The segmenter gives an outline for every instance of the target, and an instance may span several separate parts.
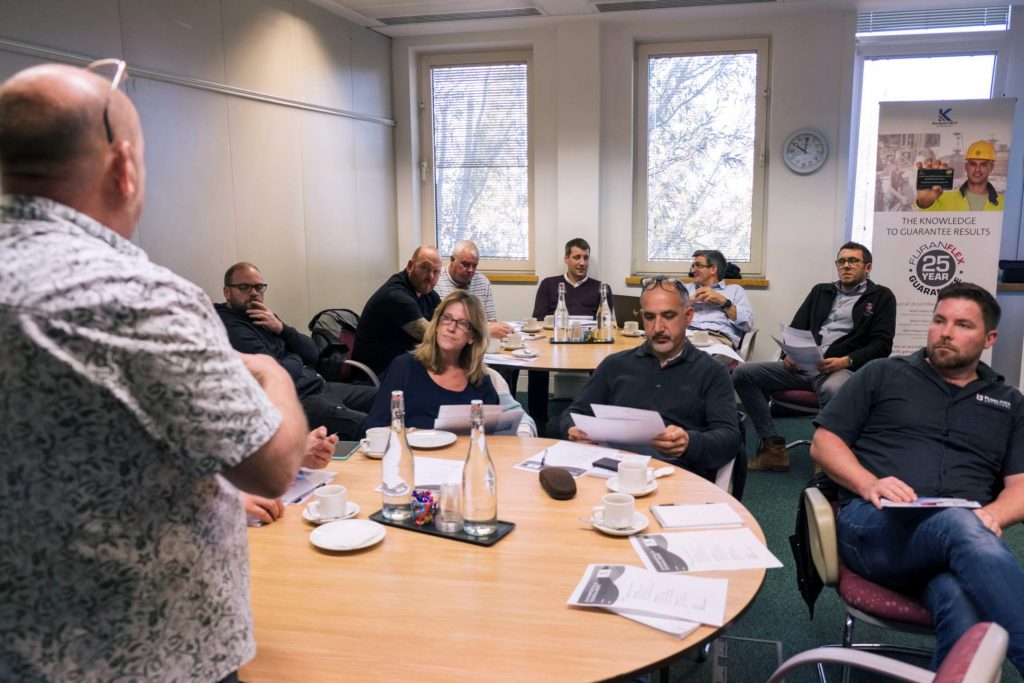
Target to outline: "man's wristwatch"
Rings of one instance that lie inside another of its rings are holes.
[[[732,308],[733,303],[730,299],[727,298],[721,305],[721,309],[726,312],[731,306]]]

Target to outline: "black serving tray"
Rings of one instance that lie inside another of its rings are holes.
[[[494,545],[512,531],[515,527],[515,523],[499,520],[497,522],[497,529],[494,534],[484,537],[473,536],[463,531],[455,532],[444,532],[437,529],[432,522],[421,526],[416,524],[413,518],[403,521],[394,521],[386,519],[382,513],[381,509],[369,515],[369,519],[384,525],[395,527],[480,546],[488,547]]]

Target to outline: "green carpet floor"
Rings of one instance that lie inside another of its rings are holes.
[[[812,475],[812,467],[806,445],[792,449],[790,471],[786,473],[750,473],[742,501],[762,526],[770,549],[784,564],[784,568],[769,570],[761,591],[750,607],[727,631],[727,637],[717,644],[715,653],[703,661],[687,657],[671,666],[671,680],[704,683],[755,683],[765,681],[778,664],[779,642],[783,659],[805,650],[836,642],[841,639],[844,617],[840,601],[830,589],[825,589],[817,601],[813,620],[809,619],[808,610],[797,590],[793,562],[788,540],[794,529],[796,509],[801,492]],[[931,637],[905,635],[858,624],[855,630],[855,642],[878,642],[931,647]],[[777,420],[780,435],[790,441],[810,438],[813,432],[810,420],[802,417]],[[1003,535],[1017,556],[1024,564],[1024,525],[1017,525]],[[568,402],[552,400],[548,436],[555,437],[558,421]],[[818,680],[814,668],[806,668],[788,679],[794,682]],[[1024,680],[1013,666],[1006,664],[1003,671],[1003,682],[1019,682]],[[890,679],[880,676],[852,675],[851,681],[877,681]],[[754,453],[754,430],[747,429],[747,453]],[[838,669],[829,669],[829,680],[840,680]],[[919,660],[911,662],[923,666],[928,664]]]

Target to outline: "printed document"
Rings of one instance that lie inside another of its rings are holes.
[[[781,563],[753,533],[749,528],[723,529],[656,534],[640,534],[630,537],[630,541],[645,566],[657,572],[708,571],[783,567]]]

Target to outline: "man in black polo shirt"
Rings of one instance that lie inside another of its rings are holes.
[[[1003,529],[1024,519],[1024,397],[979,360],[983,351],[995,344],[1000,310],[992,294],[975,285],[960,282],[939,293],[925,348],[910,356],[873,361],[856,374],[819,415],[810,454],[840,487],[843,504],[836,521],[841,559],[851,570],[877,583],[919,595],[931,611],[936,624],[935,667],[967,628],[980,621],[996,621],[1010,633],[1009,659],[1024,672],[1024,572],[1000,537]],[[965,498],[982,504],[979,509],[951,508],[883,509],[883,499],[907,504],[920,496]]]
[[[635,452],[646,452],[713,481],[716,471],[738,454],[739,438],[735,402],[728,372],[724,366],[687,342],[685,333],[694,313],[687,293],[681,281],[661,277],[645,280],[640,302],[647,341],[639,347],[608,356],[599,366],[561,419],[562,432],[572,441],[588,441],[588,435],[573,424],[571,413],[594,414],[591,407],[594,403],[654,410],[661,414],[668,427],[648,444],[622,444]]]
[[[789,458],[783,437],[778,436],[768,402],[770,392],[793,389],[814,390],[823,408],[854,373],[870,360],[886,357],[890,354],[895,333],[896,300],[891,290],[868,280],[873,265],[871,252],[861,244],[849,241],[840,248],[835,263],[839,280],[814,285],[790,323],[793,328],[810,331],[822,351],[823,359],[817,363],[816,373],[804,373],[787,357],[779,361],[741,364],[733,371],[732,379],[735,389],[760,439],[757,455],[748,462],[749,470],[788,471]]]
[[[422,338],[440,298],[434,290],[443,267],[439,251],[433,246],[423,245],[416,249],[404,270],[390,277],[370,298],[363,310],[357,331],[353,359],[366,364],[380,376],[394,358],[416,346]]]

